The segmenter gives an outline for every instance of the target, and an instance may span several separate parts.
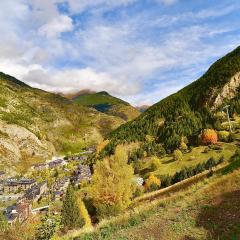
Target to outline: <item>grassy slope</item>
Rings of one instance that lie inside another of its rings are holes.
[[[201,146],[193,148],[191,152],[183,154],[183,160],[181,161],[174,161],[173,157],[170,155],[166,157],[160,159],[160,160],[162,164],[160,168],[154,172],[152,172],[156,175],[173,175],[178,171],[179,171],[185,167],[193,167],[200,163],[206,162],[211,156],[215,159],[219,159],[223,155],[225,160],[229,160],[235,152],[237,148],[237,146],[233,143],[220,143],[223,149],[224,150],[216,150],[210,149],[207,153],[203,153],[203,152],[206,147],[207,146]],[[148,159],[143,160],[144,164],[143,163],[143,168],[147,168],[149,164],[149,163]]]
[[[8,164],[6,168],[11,167],[12,163],[15,165],[20,165],[20,169],[26,169],[30,165],[41,160],[49,157],[53,154],[65,154],[69,152],[78,152],[81,148],[95,143],[101,140],[103,136],[124,122],[122,119],[97,112],[97,111],[75,104],[68,100],[58,95],[32,88],[10,76],[0,73],[0,123],[1,127],[0,134],[0,155],[2,167]],[[18,138],[14,137],[18,132]],[[9,131],[13,133],[11,137]],[[32,139],[30,142],[30,136]]]
[[[113,105],[118,104],[122,104],[127,105],[129,104],[120,99],[112,96],[110,95],[106,92],[98,92],[100,93],[85,94],[78,96],[73,99],[74,101],[81,104],[82,105],[88,106],[91,105],[108,104]]]
[[[87,235],[75,239],[88,240],[114,240],[152,240],[156,239],[169,240],[185,240],[190,239],[194,240],[223,239],[239,239],[240,235],[240,207],[239,203],[240,191],[240,170],[236,170],[240,165],[240,159],[219,171],[211,177],[196,183],[185,189],[180,190],[174,193],[169,194],[164,197],[160,197],[150,202],[139,203],[134,211],[125,214],[109,221],[105,221],[96,233]]]
[[[99,111],[106,113],[110,115],[117,116],[127,121],[135,119],[136,117],[140,115],[140,113],[137,109],[133,107],[128,103],[118,98],[114,97],[110,95],[106,92],[100,92],[98,93],[85,94],[75,97],[73,100],[77,103],[84,106],[89,106],[94,108],[98,110]]]

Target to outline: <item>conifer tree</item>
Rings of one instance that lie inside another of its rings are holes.
[[[72,185],[69,185],[68,189],[67,190],[66,195],[64,199],[62,213],[62,220],[61,222],[64,228],[64,230],[68,230],[76,228],[82,227],[84,223],[82,218],[80,214],[80,211],[77,197],[74,191],[74,189]]]

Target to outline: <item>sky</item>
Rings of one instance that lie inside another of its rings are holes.
[[[15,77],[34,87],[49,91],[69,93],[85,89],[96,91],[106,91],[129,102],[134,106],[155,103],[167,96],[179,90],[201,76],[213,62],[238,46],[240,42],[240,1],[231,0],[93,0],[0,0],[0,71]]]

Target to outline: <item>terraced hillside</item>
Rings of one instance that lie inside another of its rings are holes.
[[[110,116],[74,103],[61,96],[33,88],[14,78],[3,73],[0,73],[0,169],[8,171],[23,171],[34,163],[50,157],[57,154],[62,154],[78,152],[83,147],[95,144],[99,141],[108,133],[124,122],[121,118]]]

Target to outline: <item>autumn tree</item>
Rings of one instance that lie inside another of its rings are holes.
[[[173,156],[175,161],[182,161],[183,160],[183,156],[182,152],[178,149],[177,149],[173,152]]]
[[[159,179],[152,174],[150,174],[150,175],[146,181],[145,182],[145,188],[148,190],[153,191],[159,189],[161,185],[161,183],[160,179]]]
[[[188,149],[187,142],[188,142],[186,137],[181,136],[183,137],[181,137],[180,148],[181,150],[186,151]]]
[[[161,162],[159,158],[155,156],[153,156],[150,161],[150,167],[152,171],[155,171],[161,167]]]
[[[95,166],[95,169],[92,180],[92,184],[90,194],[93,200],[93,203],[97,210],[97,212],[100,217],[112,215],[116,215],[128,207],[131,201],[131,197],[132,197],[135,190],[134,176],[134,172],[132,167],[127,164],[128,160],[128,156],[122,145],[116,147],[115,153],[113,156],[105,158],[103,161],[98,161]]]
[[[206,145],[213,144],[217,143],[218,139],[218,137],[216,131],[213,129],[204,129],[202,132],[200,137],[201,139],[202,144]]]
[[[220,141],[224,142],[228,142],[230,133],[226,131],[219,131],[218,133],[218,137]]]
[[[96,153],[98,156],[100,152],[106,147],[109,142],[108,138],[107,140],[105,140],[98,144],[96,149]]]

